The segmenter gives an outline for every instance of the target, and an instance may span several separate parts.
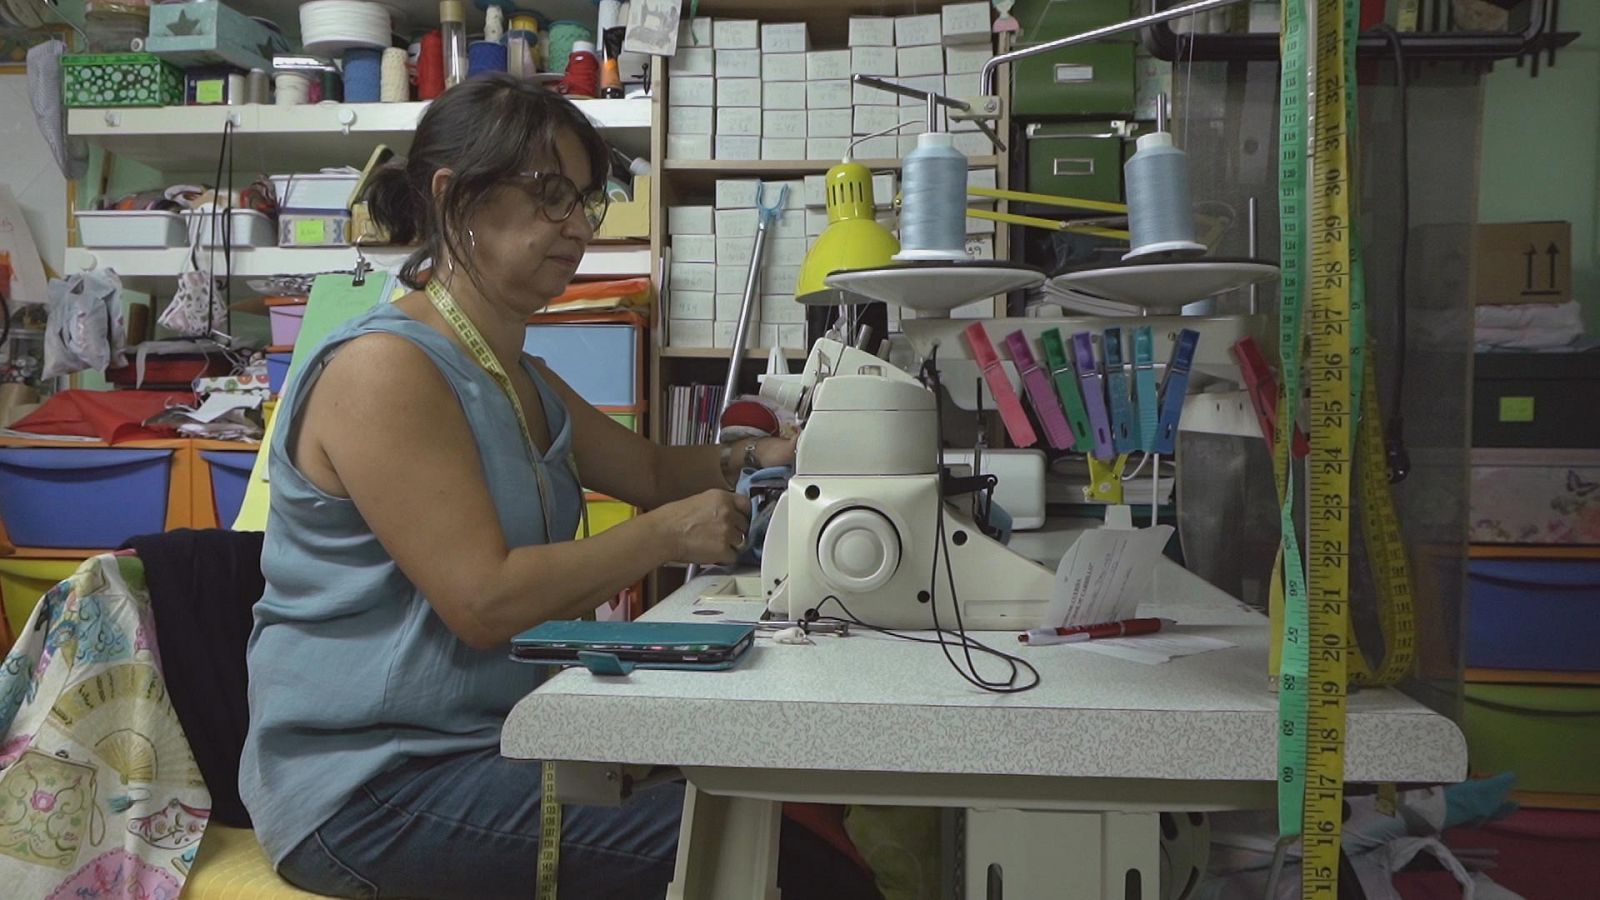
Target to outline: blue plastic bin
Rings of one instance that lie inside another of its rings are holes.
[[[268,372],[269,388],[275,394],[281,394],[286,380],[293,353],[268,353],[266,359]]]
[[[526,326],[524,351],[543,360],[584,399],[595,406],[632,407],[639,404],[639,329],[631,325],[619,324],[552,323]]]
[[[1469,599],[1465,661],[1468,667],[1576,671],[1600,671],[1600,560],[1474,560],[1469,563],[1468,583]]]
[[[173,450],[161,448],[143,449],[97,448],[0,448],[0,511],[13,543],[20,547],[104,549],[118,548],[128,537],[165,531]]]
[[[218,527],[226,529],[231,527],[242,505],[256,458],[255,451],[202,451],[200,455],[208,465],[210,476],[214,509],[217,519]]]

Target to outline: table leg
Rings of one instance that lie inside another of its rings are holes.
[[[1059,900],[1156,900],[1159,896],[1159,823],[1157,813],[1093,813],[974,809],[967,812],[965,848],[966,898],[971,900],[1031,900],[1038,897]]]
[[[674,879],[668,891],[668,900],[781,900],[776,883],[781,810],[775,801],[706,794],[690,783],[686,788]]]

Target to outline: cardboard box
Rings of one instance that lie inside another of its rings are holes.
[[[875,16],[853,16],[849,18],[848,35],[848,44],[852,47],[872,46],[885,47],[894,46],[894,21],[891,17]]]
[[[793,161],[805,159],[806,149],[805,139],[800,137],[790,138],[773,138],[764,136],[761,140],[761,160]]]
[[[741,277],[740,289],[736,292],[720,292],[715,295],[715,321],[732,323],[737,321],[744,299],[743,291],[744,283],[748,278],[748,265],[737,267]],[[760,309],[759,298],[751,307],[752,321],[757,321],[760,317]]]
[[[715,105],[715,79],[707,76],[683,76],[671,78],[668,94],[669,108],[675,109],[679,107],[709,107]]]
[[[785,293],[792,293],[799,277],[800,266],[783,266],[769,265],[763,267],[761,279],[761,288],[762,292]]]
[[[821,138],[847,138],[851,136],[852,126],[852,111],[848,108],[840,109],[812,109],[807,112],[807,136]]]
[[[716,106],[723,107],[750,108],[760,108],[762,104],[762,81],[758,78],[719,78],[714,80],[716,87]]]
[[[983,188],[998,189],[997,172],[996,168],[971,168],[968,172],[967,182],[969,188]]]
[[[717,49],[737,50],[742,49],[754,50],[759,48],[758,24],[756,20],[744,19],[715,19],[713,25],[713,33],[712,46]]]
[[[689,134],[687,135],[712,135],[714,118],[710,107],[685,107],[669,108],[668,121],[668,135]]]
[[[909,134],[903,132],[898,136],[899,154],[902,158],[916,149],[917,145],[917,136],[915,133]]]
[[[808,133],[807,112],[799,110],[780,111],[776,110],[763,110],[761,124],[763,136],[775,138],[805,138]]]
[[[810,54],[773,54],[764,58],[761,77],[765,82],[804,82],[807,78],[807,58]]]
[[[942,43],[950,45],[986,43],[991,39],[992,29],[989,2],[967,2],[947,4],[941,8]]]
[[[806,307],[797,302],[792,294],[784,294],[768,293],[761,298],[761,311],[763,324],[794,324],[805,323]]]
[[[849,151],[850,138],[846,137],[807,137],[807,160],[841,161]]]
[[[680,46],[669,60],[669,73],[673,76],[712,76],[715,72],[715,53],[710,47],[686,47]]]
[[[954,75],[945,75],[945,91],[948,96],[957,97],[975,97],[981,94],[981,75],[966,73]]]
[[[896,172],[879,172],[872,175],[874,202],[876,208],[892,208],[897,186]]]
[[[748,266],[720,266],[715,266],[715,289],[718,294],[742,294],[747,280]]]
[[[748,266],[751,260],[753,251],[753,237],[727,237],[719,235],[715,239],[715,262],[720,265]]]
[[[787,201],[788,207],[777,214],[769,226],[769,236],[774,239],[798,238],[802,239],[806,238],[805,219],[805,209],[800,203],[798,191],[791,190]]]
[[[759,336],[758,344],[760,349],[770,349],[778,346],[779,333],[777,325],[764,322],[758,325],[757,332]]]
[[[731,208],[746,209],[754,207],[759,180],[754,178],[726,179],[718,178],[715,183],[715,206],[718,211]],[[722,234],[721,221],[719,217],[716,233]]]
[[[714,291],[716,282],[716,266],[708,263],[688,263],[672,262],[669,271],[668,291]]]
[[[765,264],[779,266],[799,266],[803,264],[808,247],[804,237],[794,237],[776,238],[769,235],[765,255]]]
[[[826,203],[826,183],[825,176],[821,174],[805,175],[801,195],[801,202],[804,207],[813,208],[824,208]]]
[[[714,235],[713,214],[714,207],[707,205],[668,206],[668,234],[672,236],[685,235]]]
[[[851,49],[851,58],[850,75],[866,75],[893,79],[897,73],[897,61],[896,54],[877,47],[856,47]]]
[[[797,209],[803,207],[800,200],[804,187],[803,177],[789,179],[767,179],[763,181],[763,188],[766,193],[763,199],[769,205],[776,203],[780,190],[786,188],[785,209]]]
[[[804,23],[768,23],[760,25],[760,49],[765,53],[771,54],[788,53],[803,53],[810,49],[807,27]]]
[[[808,208],[805,212],[805,229],[808,238],[813,238],[821,235],[828,225],[828,216],[825,209],[816,209]]]
[[[981,73],[983,65],[994,55],[988,44],[944,48],[945,70],[946,75],[973,74]]]
[[[668,319],[668,346],[684,348],[709,348],[713,346],[713,322],[709,320],[680,320]]]
[[[900,47],[940,44],[942,39],[942,24],[940,14],[928,14],[897,16],[894,21],[895,33],[895,44]]]
[[[764,110],[805,110],[807,106],[806,85],[803,81],[785,82],[763,81],[762,100],[761,105]]]
[[[993,156],[998,152],[988,136],[980,132],[973,131],[971,132],[961,132],[953,134],[953,142],[955,147],[970,158],[988,156]]]
[[[674,289],[669,292],[668,313],[669,319],[706,321],[714,318],[714,292],[678,290]]]
[[[715,136],[720,139],[725,136],[741,136],[760,137],[762,133],[762,113],[759,108],[719,107],[716,111],[716,125]]]
[[[733,136],[717,135],[714,140],[714,160],[751,161],[759,159],[760,153],[760,138],[756,136]]]
[[[901,47],[896,50],[896,67],[901,77],[911,77],[927,75],[944,75],[944,57],[943,48],[935,45]]]
[[[968,257],[974,260],[995,260],[994,241],[993,236],[971,236],[966,239],[965,247]]]
[[[853,110],[853,135],[865,135],[896,127],[901,122],[897,107],[881,106],[856,106]]]
[[[924,92],[942,94],[945,89],[945,80],[943,75],[925,75],[923,76],[901,77],[896,80],[903,86]],[[926,100],[897,95],[900,107],[913,106],[926,108]]]
[[[669,159],[688,160],[710,160],[712,151],[712,139],[710,134],[696,135],[682,135],[668,134],[667,139],[667,155]]]
[[[736,321],[714,322],[713,333],[713,346],[718,348],[731,349],[734,342],[734,333],[737,326]],[[746,349],[755,348],[760,335],[758,322],[752,321],[748,326],[745,342]]]
[[[973,217],[969,215],[966,220],[966,231],[968,235],[992,235],[996,233],[997,225],[993,220]],[[983,202],[969,198],[969,209],[982,209],[992,211],[995,207],[994,202]]]
[[[672,258],[674,262],[717,262],[716,237],[708,234],[673,234],[671,238]],[[683,316],[688,319],[694,316]]]
[[[758,216],[753,206],[745,207],[718,209],[715,214],[716,230],[715,234],[720,238],[741,237],[751,237],[756,233]]]
[[[753,49],[716,49],[715,54],[715,74],[720,78],[759,78],[761,73],[761,51]]]
[[[890,134],[865,139],[858,142],[854,149],[854,156],[858,159],[883,160],[892,160],[898,158],[898,142],[895,135]]]
[[[806,54],[806,79],[811,82],[835,80],[847,80],[851,75],[851,50],[829,50],[827,51],[811,51]]]
[[[808,110],[827,109],[850,109],[852,96],[851,82],[847,80],[814,80],[806,82],[807,96],[807,106]]]
[[[678,44],[679,52],[687,48],[711,48],[714,36],[713,18],[704,16],[680,20]]]
[[[779,348],[802,350],[807,349],[806,328],[805,324],[797,324],[789,325],[779,325]]]
[[[852,104],[858,106],[864,105],[893,107],[898,105],[899,101],[898,95],[866,85],[852,83]]]
[[[1571,224],[1563,221],[1478,224],[1472,239],[1474,262],[1469,296],[1473,305],[1500,305],[1568,302],[1572,296],[1571,259]]]

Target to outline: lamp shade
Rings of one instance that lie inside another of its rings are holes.
[[[835,272],[886,266],[900,249],[899,243],[891,233],[876,221],[871,173],[866,167],[854,162],[844,162],[831,168],[825,176],[829,224],[810,248],[802,265],[796,289],[796,299],[801,303],[830,305],[848,301],[836,290],[825,286],[825,278]]]

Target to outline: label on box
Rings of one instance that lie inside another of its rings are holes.
[[[713,50],[708,47],[686,47],[680,46],[669,62],[669,72],[675,76],[712,76],[715,72],[715,56]]]
[[[756,20],[742,19],[714,19],[712,27],[712,46],[718,49],[746,49],[753,50],[758,48],[758,26]]]
[[[715,205],[718,210],[733,208],[754,208],[759,183],[758,179],[717,179],[715,183]],[[718,233],[722,232],[720,213],[718,219]]]
[[[806,79],[811,82],[838,80],[847,80],[851,74],[851,50],[830,50],[828,51],[811,51],[806,54]]]
[[[802,82],[777,82],[765,81],[763,85],[761,106],[766,110],[786,110],[790,111],[806,109],[806,85]]]
[[[762,113],[762,133],[764,137],[783,138],[805,138],[808,132],[807,113],[803,111],[779,111],[769,110]]]
[[[935,45],[918,46],[898,48],[896,52],[896,66],[901,77],[912,77],[926,75],[944,75],[944,57],[943,48]]]
[[[716,110],[716,136],[719,140],[725,136],[744,136],[759,137],[762,133],[762,114],[758,108],[721,107]]]
[[[858,135],[865,135],[894,128],[901,123],[897,108],[885,106],[856,106],[853,111],[853,134]]]
[[[990,236],[967,237],[965,244],[965,249],[969,258],[975,260],[994,260],[994,238]]]
[[[942,40],[945,44],[988,43],[991,34],[990,5],[987,1],[946,4],[941,10],[941,20]]]
[[[842,109],[812,109],[807,112],[807,136],[821,138],[850,137],[852,128],[852,111],[846,107]]]
[[[899,101],[898,95],[866,85],[852,83],[852,104],[858,106],[865,105],[894,107],[898,105]]]
[[[682,107],[668,108],[668,134],[701,135],[711,135],[713,131],[713,112],[711,107]]]
[[[741,107],[758,108],[762,106],[762,81],[758,78],[720,78],[714,80],[716,84],[716,104],[722,107]]]
[[[759,78],[761,73],[761,51],[753,49],[738,49],[734,50],[719,49],[715,51],[715,73],[718,78],[739,77]]]
[[[856,47],[851,49],[851,75],[867,75],[892,79],[897,73],[896,54],[877,47]]]
[[[693,291],[673,289],[669,295],[669,318],[688,320],[710,320],[714,318],[714,293],[707,291]]]
[[[806,149],[804,138],[780,138],[762,137],[761,142],[761,159],[783,161],[804,160]]]
[[[809,110],[828,109],[850,109],[852,96],[851,82],[847,80],[827,80],[806,82],[807,96],[807,106]]]
[[[774,54],[763,58],[762,77],[763,81],[776,82],[803,82],[807,80],[807,54]]]
[[[807,250],[807,244],[803,237],[794,237],[790,238],[769,238],[768,245],[766,249],[766,262],[773,265],[784,266],[798,266],[803,264]]]
[[[891,17],[871,16],[853,16],[849,18],[848,42],[851,47],[872,46],[885,47],[894,45],[894,21]]]
[[[668,222],[669,234],[673,236],[684,235],[714,235],[713,214],[713,207],[706,205],[674,206],[668,208]]]
[[[671,239],[672,257],[675,262],[716,262],[716,246],[714,236],[705,234],[674,234]]]
[[[697,135],[678,135],[668,134],[667,139],[667,154],[669,159],[690,160],[707,160],[711,159],[712,139],[709,134]]]
[[[293,244],[298,245],[317,245],[327,243],[327,220],[320,218],[296,219],[292,224],[293,232]]]
[[[761,286],[762,290],[768,292],[792,293],[799,277],[800,266],[774,266],[763,266]],[[744,289],[741,283],[740,290]]]
[[[1499,398],[1498,411],[1498,421],[1506,423],[1530,423],[1535,421],[1535,396],[1503,396]]]
[[[984,64],[994,55],[987,44],[952,47],[944,48],[945,70],[946,75],[971,74],[980,74]]]
[[[716,262],[720,265],[730,265],[747,266],[752,259],[753,249],[753,239],[746,237],[727,237],[719,235],[715,240],[715,246]]]
[[[220,104],[225,102],[226,87],[227,83],[225,78],[207,78],[196,81],[194,86],[195,104]]]
[[[669,107],[707,107],[715,105],[715,81],[712,77],[690,76],[671,78],[669,93]]]
[[[709,320],[668,320],[668,346],[688,348],[712,348],[713,322]]]
[[[714,158],[720,160],[750,161],[759,159],[760,151],[760,138],[756,136],[739,136],[717,135],[714,142]]]
[[[804,23],[765,23],[760,26],[760,48],[764,53],[775,54],[802,53],[810,50],[807,27]]]
[[[941,43],[942,33],[941,15],[929,14],[898,16],[894,19],[895,44],[901,47],[937,44]]]
[[[703,291],[707,292],[715,290],[716,268],[712,263],[685,263],[673,262],[669,270],[669,291]]]

